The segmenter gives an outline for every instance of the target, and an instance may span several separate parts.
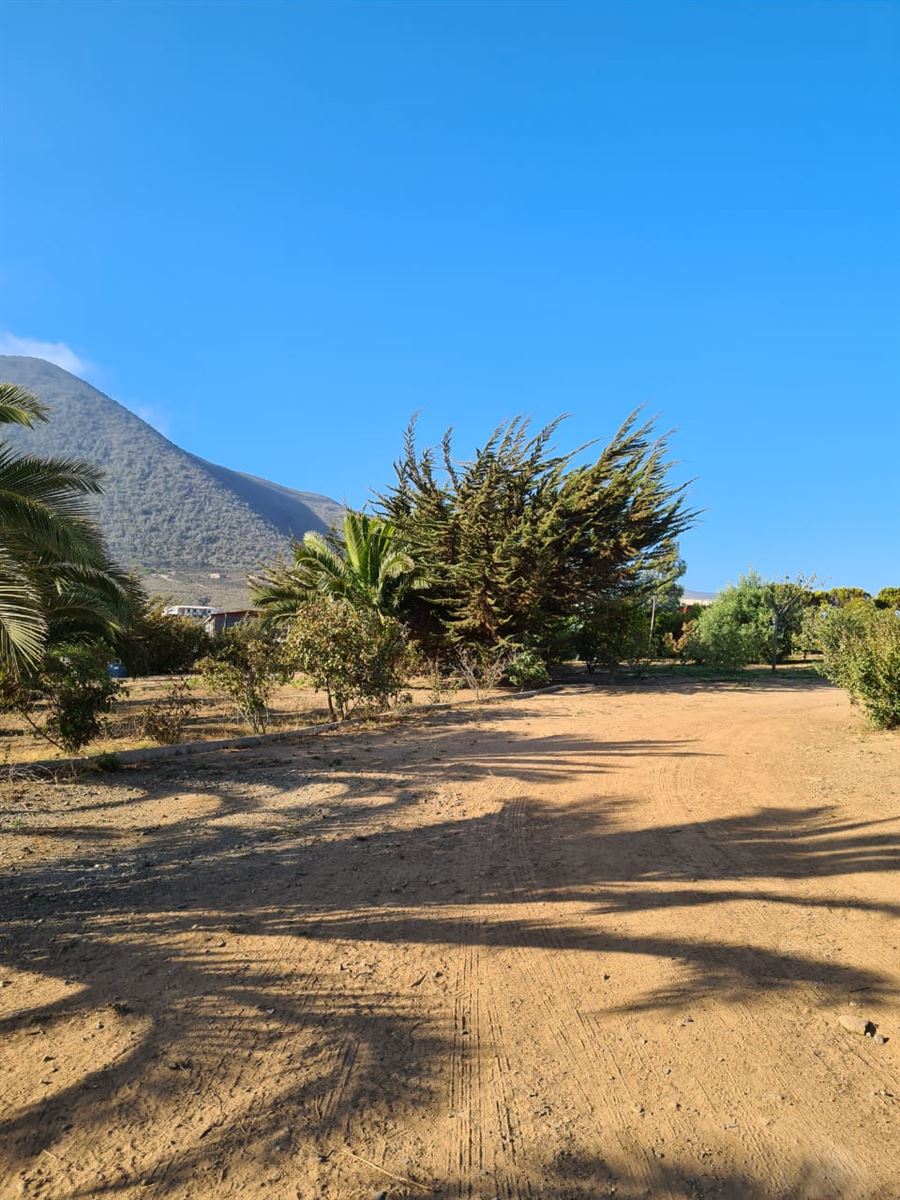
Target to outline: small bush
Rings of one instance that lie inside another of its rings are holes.
[[[547,686],[550,682],[550,677],[546,664],[543,659],[536,651],[529,649],[522,649],[516,653],[508,665],[506,673],[511,685],[522,690]]]
[[[462,686],[462,679],[456,674],[438,657],[424,659],[419,668],[428,682],[430,698],[433,703],[438,704],[450,702]]]
[[[95,762],[98,769],[102,771],[112,772],[121,770],[123,765],[121,760],[117,754],[113,752],[104,752],[96,756]]]
[[[822,674],[848,692],[852,702],[861,706],[873,724],[881,728],[900,727],[900,620],[893,611],[855,604],[843,608],[833,609],[826,613],[819,627],[818,640],[823,656],[822,663],[817,665]]]
[[[269,722],[269,700],[275,687],[291,679],[293,670],[282,640],[272,629],[255,620],[245,620],[225,632],[216,641],[213,652],[196,664],[202,675],[212,689],[226,696],[255,733],[265,732]]]
[[[413,667],[413,657],[405,627],[395,618],[383,615],[372,609],[358,608],[345,599],[316,598],[299,606],[287,637],[286,653],[293,665],[307,676],[315,689],[325,691],[331,716],[342,721],[360,703],[382,708],[398,697]]]
[[[624,664],[634,664],[647,657],[649,637],[649,613],[640,602],[622,599],[595,605],[589,614],[580,619],[574,635],[574,648],[590,674],[601,668],[611,670]]]
[[[159,744],[172,745],[181,741],[187,724],[200,702],[191,695],[191,686],[187,680],[181,679],[171,683],[165,696],[147,708],[141,717],[141,733]]]
[[[6,673],[0,682],[0,705],[19,713],[37,734],[59,749],[75,754],[107,731],[106,718],[123,689],[119,681],[110,677],[108,667],[112,651],[102,645],[55,646],[47,652],[39,667],[28,675],[18,676]]]
[[[763,656],[756,631],[752,628],[713,619],[704,622],[701,617],[686,630],[683,649],[685,657],[715,670],[729,672],[737,671]]]
[[[503,647],[487,648],[479,646],[463,646],[457,650],[457,660],[461,676],[467,687],[475,693],[476,699],[480,699],[483,693],[497,688],[505,675],[510,661],[509,651]]]

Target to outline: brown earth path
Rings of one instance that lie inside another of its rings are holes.
[[[896,1200],[900,1195],[900,926],[900,737],[866,731],[841,694],[826,686],[775,682],[771,686],[657,685],[578,689],[280,746],[65,784],[3,784],[0,958],[0,1197],[231,1200],[434,1196],[480,1200],[694,1197]],[[886,1043],[843,1030],[841,1012],[874,1020]]]

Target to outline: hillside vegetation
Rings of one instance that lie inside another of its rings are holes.
[[[326,496],[297,491],[210,463],[179,448],[129,410],[76,376],[42,359],[0,355],[0,379],[26,387],[51,409],[51,420],[33,430],[14,430],[9,440],[32,454],[73,456],[99,467],[104,473],[103,494],[93,499],[95,514],[114,558],[125,567],[139,566],[147,575],[162,572],[171,578],[171,593],[180,598],[202,589],[214,597],[230,577],[232,591],[245,570],[267,560],[283,550],[291,536],[300,537],[309,530],[326,531],[341,517],[342,507]],[[211,573],[222,573],[222,581],[209,579]]]

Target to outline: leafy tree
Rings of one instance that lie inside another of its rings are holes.
[[[361,513],[347,510],[343,525],[343,540],[310,532],[292,547],[292,561],[278,563],[268,571],[251,580],[254,602],[267,620],[290,621],[316,595],[345,599],[357,606],[385,614],[396,612],[406,593],[422,585],[413,559],[400,542],[392,523]]]
[[[576,466],[575,459],[586,447],[559,455],[550,445],[561,418],[530,437],[528,420],[516,418],[499,427],[469,462],[454,461],[449,431],[440,450],[417,450],[414,422],[409,426],[394,488],[378,498],[379,511],[389,520],[428,583],[427,590],[407,592],[399,609],[419,637],[496,645],[544,641],[547,627],[608,598],[646,592],[651,574],[671,559],[675,540],[691,523],[693,515],[684,508],[683,487],[670,485],[665,437],[655,437],[652,421],[639,426],[634,413],[592,463]]]
[[[875,606],[881,609],[888,609],[896,612],[900,611],[900,587],[886,587],[881,589],[875,598]]]
[[[138,591],[133,582],[111,562],[102,538],[90,520],[86,499],[100,492],[100,476],[94,468],[69,458],[43,458],[17,453],[5,442],[0,440],[0,663],[15,671],[36,667],[49,642],[83,642],[120,635],[126,626]],[[17,425],[29,428],[49,418],[46,410],[34,396],[14,384],[0,384],[0,425]]]
[[[808,581],[801,578],[795,581],[789,580],[766,583],[765,588],[765,598],[770,616],[771,627],[769,659],[772,670],[776,669],[778,661],[790,653],[794,639],[801,631],[804,614],[810,603],[813,594]]]
[[[865,601],[871,600],[871,594],[862,589],[857,587],[837,587],[831,589],[825,593],[826,601],[831,604],[842,607],[854,601],[862,600]]]
[[[685,649],[688,656],[705,665],[722,670],[738,670],[753,662],[769,661],[774,669],[778,661],[790,654],[794,637],[800,630],[804,611],[812,594],[804,581],[765,582],[756,572],[750,572],[718,595],[713,604],[701,610],[687,632]]]
[[[196,664],[203,677],[212,689],[225,695],[256,733],[265,732],[270,722],[269,701],[275,687],[290,680],[293,674],[293,667],[285,652],[284,642],[274,630],[253,619],[247,619],[227,630],[216,639],[212,652]]]
[[[600,668],[610,671],[621,665],[636,663],[647,657],[650,628],[650,614],[642,598],[613,600],[597,603],[576,623],[573,642],[577,657],[584,662],[589,674]]]
[[[885,729],[900,726],[900,619],[893,611],[878,609],[873,605],[858,604],[828,610],[820,624],[818,639],[824,657],[818,668],[825,676],[848,692],[853,702],[862,706],[872,723]]]
[[[397,698],[413,664],[413,656],[405,628],[396,618],[381,614],[374,607],[358,606],[346,598],[329,599],[319,595],[298,607],[287,636],[286,651],[291,662],[309,678],[314,689],[326,691],[330,715],[342,721],[360,703],[384,707]]]
[[[108,670],[111,649],[102,644],[55,645],[43,655],[38,666],[25,673],[0,667],[0,706],[21,716],[39,736],[58,748],[74,754],[106,732],[106,718],[122,689],[120,682],[110,677]]]
[[[739,583],[723,590],[712,604],[702,609],[687,632],[686,656],[717,670],[733,671],[741,669],[749,663],[765,660],[769,649],[772,624],[766,585],[758,575],[751,573],[740,578]]]
[[[792,653],[801,653],[804,663],[810,654],[820,653],[820,644],[819,637],[821,624],[829,609],[827,605],[806,607],[803,612],[799,630],[792,637]]]
[[[136,676],[166,674],[180,674],[193,671],[199,659],[210,653],[214,644],[200,622],[191,618],[163,613],[164,603],[161,599],[155,599],[148,604],[142,605],[130,630],[121,647],[120,655],[128,673]]]

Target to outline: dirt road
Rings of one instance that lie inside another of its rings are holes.
[[[307,1200],[404,1196],[517,1200],[696,1197],[896,1200],[900,1195],[900,926],[900,737],[866,732],[841,694],[823,685],[662,686],[566,691],[304,742],[62,785],[4,785],[0,1027],[0,1196],[55,1200],[85,1197]],[[886,1043],[843,1029],[840,1014],[873,1020]]]

